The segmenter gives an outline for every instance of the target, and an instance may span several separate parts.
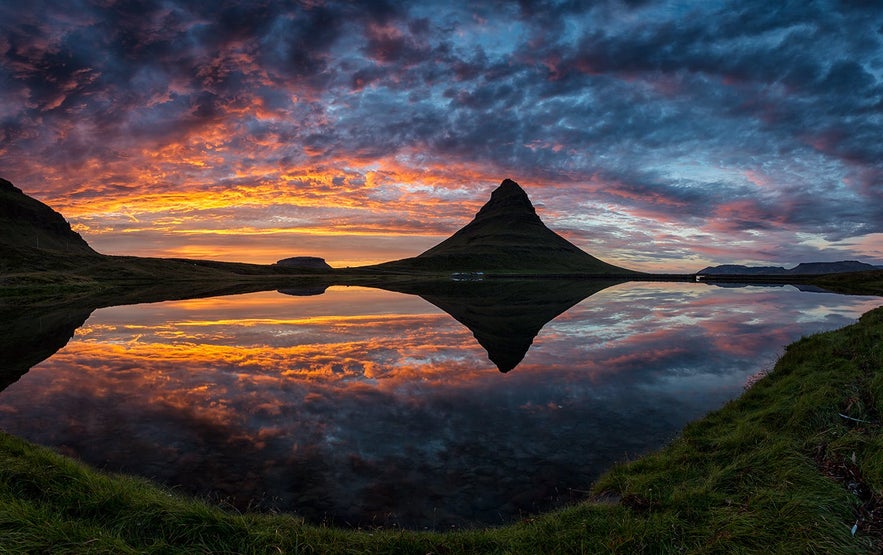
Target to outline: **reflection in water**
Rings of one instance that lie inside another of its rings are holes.
[[[425,282],[392,284],[388,286],[391,290],[418,295],[444,311],[471,330],[478,343],[487,351],[489,359],[504,373],[516,367],[523,359],[536,336],[547,323],[584,299],[622,281],[588,280],[575,281],[563,280],[529,281]]]
[[[74,334],[75,330],[83,324],[91,313],[91,309],[64,306],[37,311],[26,311],[17,306],[10,306],[5,304],[0,307],[0,392],[16,381],[33,366],[49,357],[64,346]]]
[[[565,312],[545,325],[518,323],[528,306],[523,289],[509,297],[523,305],[512,317],[483,300],[495,297],[489,289],[474,289],[458,301],[448,289],[418,291],[426,299],[387,291],[334,287],[319,296],[284,296],[274,292],[99,309],[63,349],[31,370],[0,395],[0,428],[30,440],[53,447],[99,467],[144,475],[190,492],[224,499],[239,507],[276,508],[340,525],[391,525],[440,528],[502,523],[582,497],[591,482],[612,463],[662,445],[686,423],[738,394],[746,377],[774,361],[784,345],[805,334],[846,325],[880,299],[800,292],[791,287],[726,289],[679,283],[627,283],[600,290],[581,302],[571,290],[560,302],[537,291],[536,321]],[[517,353],[501,363],[501,343],[482,339],[512,325]],[[516,369],[502,376],[487,360],[488,356],[504,371],[523,356]],[[468,330],[436,307],[442,307],[474,330]]]

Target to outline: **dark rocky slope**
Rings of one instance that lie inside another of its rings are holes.
[[[16,264],[34,257],[82,256],[93,257],[99,256],[78,233],[74,232],[63,216],[43,203],[25,194],[6,179],[0,179],[0,255],[6,265]]]

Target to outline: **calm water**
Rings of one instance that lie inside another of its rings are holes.
[[[772,365],[785,346],[801,336],[846,325],[882,301],[878,298],[843,296],[784,287],[720,287],[686,283],[629,283],[563,294],[561,301],[524,302],[524,291],[497,284],[464,299],[446,290],[416,296],[374,289],[334,287],[317,296],[292,296],[274,292],[99,309],[92,314],[67,345],[0,393],[0,428],[105,469],[146,476],[185,491],[247,508],[294,512],[312,521],[341,525],[443,528],[503,523],[583,497],[591,482],[610,465],[663,445],[687,423],[740,394],[747,377]],[[522,360],[518,360],[535,332],[540,331]]]

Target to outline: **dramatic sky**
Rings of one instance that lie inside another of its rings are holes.
[[[856,259],[883,264],[883,10],[873,1],[726,1],[462,2],[230,1],[0,0],[0,176],[63,213],[95,248],[104,253],[191,257],[266,262],[293,255],[322,255],[333,265],[357,265],[418,254],[465,224],[505,177],[525,187],[546,224],[584,249],[609,262],[643,270],[687,271],[718,263],[795,264],[802,261]]]

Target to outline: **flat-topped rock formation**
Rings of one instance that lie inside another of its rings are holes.
[[[284,267],[313,270],[331,270],[332,268],[323,258],[307,256],[298,256],[284,259],[277,261],[275,265]]]
[[[719,275],[723,276],[730,275],[779,276],[810,275],[815,275],[856,272],[876,270],[881,268],[869,264],[857,261],[839,261],[837,262],[820,262],[800,263],[796,267],[789,269],[779,266],[755,266],[733,265],[721,265],[702,269],[696,274],[705,275]]]

